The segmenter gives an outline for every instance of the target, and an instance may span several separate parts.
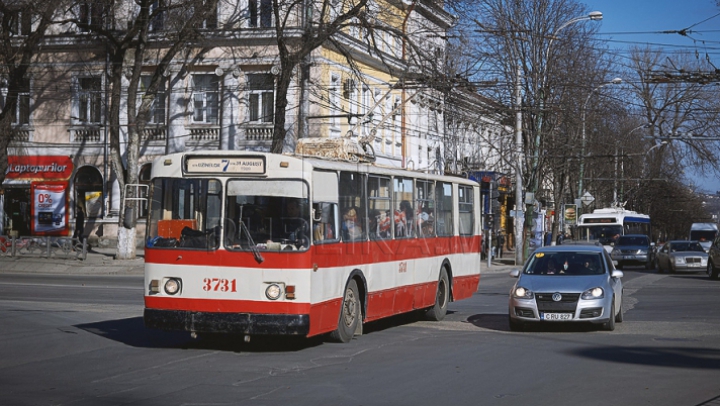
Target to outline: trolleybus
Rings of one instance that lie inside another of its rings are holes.
[[[578,223],[576,239],[585,240],[598,241],[603,244],[608,252],[612,251],[615,240],[621,235],[632,234],[640,234],[647,235],[652,241],[650,216],[621,208],[611,208],[595,209],[594,212],[581,215]]]
[[[186,331],[195,336],[199,333],[231,333],[243,335],[246,341],[255,335],[290,335],[310,337],[327,333],[334,341],[347,342],[362,332],[363,323],[414,310],[424,311],[429,319],[440,320],[446,315],[448,302],[469,297],[477,290],[480,276],[481,226],[479,184],[468,179],[383,167],[368,162],[353,162],[305,156],[250,152],[198,151],[166,155],[153,162],[145,253],[144,323],[151,328]]]

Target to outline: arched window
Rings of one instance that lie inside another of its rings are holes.
[[[75,189],[75,202],[83,207],[86,213],[86,218],[98,218],[103,216],[103,179],[101,174],[98,169],[92,166],[85,166],[78,169],[75,175],[74,181]]]

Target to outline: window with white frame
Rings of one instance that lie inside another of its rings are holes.
[[[338,117],[341,113],[340,90],[340,83],[341,79],[338,74],[332,73],[330,78],[329,95],[330,121],[331,129],[339,130],[340,124],[340,117]]]
[[[166,2],[168,0],[155,0],[150,7],[151,18],[149,30],[154,32],[161,31],[165,29],[166,10],[167,5]]]
[[[272,0],[249,0],[248,8],[249,19],[248,23],[249,27],[260,28],[264,28],[273,27],[273,15]]]
[[[16,113],[13,118],[13,124],[20,125],[30,125],[30,81],[27,79],[23,79],[18,90],[17,101]]]
[[[166,112],[166,98],[165,81],[161,80],[149,111],[149,119],[148,123],[153,124],[165,124]],[[148,87],[150,86],[151,76],[147,75],[143,75],[140,79],[138,97],[138,109],[144,96],[148,91]]]
[[[14,10],[10,12],[10,29],[9,31],[11,36],[24,35],[28,35],[31,33],[32,25],[32,15],[29,10]]]
[[[192,97],[193,119],[193,123],[218,124],[219,97],[219,77],[213,74],[194,74],[192,77]]]
[[[270,74],[247,74],[247,81],[248,102],[249,110],[249,121],[254,122],[274,122],[274,77]]]
[[[87,1],[79,3],[78,7],[78,30],[81,32],[88,32],[92,29],[98,29],[103,27],[105,15],[105,9],[103,3],[100,1]]]
[[[102,121],[102,81],[100,77],[77,77],[76,82],[74,100],[74,111],[73,118],[80,124],[100,124]]]

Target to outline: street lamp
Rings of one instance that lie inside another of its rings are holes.
[[[593,11],[586,15],[577,17],[570,20],[564,23],[557,29],[556,29],[551,37],[546,50],[546,59],[545,57],[546,64],[549,59],[551,47],[553,42],[557,37],[560,31],[570,25],[579,22],[589,20],[594,21],[598,21],[603,19],[603,14],[599,11]],[[547,73],[547,64],[543,76],[543,86],[544,86]]]
[[[618,198],[618,143],[616,138],[615,145],[614,168],[614,178],[613,199],[613,203],[615,204],[619,203]],[[625,140],[630,137],[632,133],[640,129],[649,128],[653,125],[650,123],[646,123],[641,125],[634,128],[627,133],[623,139]],[[620,200],[623,198],[621,189]],[[624,156],[624,147],[622,152]]]
[[[622,79],[618,77],[613,79],[609,82],[603,83],[593,89],[587,97],[585,102],[583,106],[581,119],[582,123],[582,141],[581,145],[580,166],[579,176],[578,193],[578,199],[580,199],[582,195],[583,189],[584,163],[585,158],[586,136],[586,113],[587,105],[592,95],[597,91],[605,86],[612,84],[618,84],[622,83]]]

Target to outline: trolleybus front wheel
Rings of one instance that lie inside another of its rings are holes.
[[[330,334],[331,339],[336,342],[347,343],[352,339],[358,327],[358,323],[362,323],[362,310],[356,280],[350,280],[346,286],[340,312],[339,320],[337,329]]]

